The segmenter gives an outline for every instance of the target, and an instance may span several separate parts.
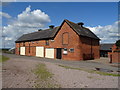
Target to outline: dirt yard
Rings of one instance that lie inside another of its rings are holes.
[[[36,85],[44,83],[39,80],[38,81],[38,76],[33,73],[32,71],[35,70],[37,65],[42,63],[43,65],[44,63],[49,72],[53,74],[52,78],[51,78],[49,83],[52,83],[52,85],[57,85],[55,86],[51,86],[49,87],[66,88],[118,88],[118,77],[115,76],[101,75],[93,73],[90,73],[86,71],[82,70],[75,69],[69,68],[67,68],[59,66],[61,64],[56,63],[48,62],[41,60],[43,58],[37,58],[35,61],[33,58],[29,57],[25,58],[21,56],[20,58],[17,56],[13,57],[13,56],[10,57],[9,55],[10,58],[11,59],[3,63],[2,78],[2,87],[5,88],[36,88]],[[46,86],[42,86],[42,88],[46,88]],[[48,83],[48,81],[43,82],[46,83]],[[37,88],[39,88],[38,86]]]

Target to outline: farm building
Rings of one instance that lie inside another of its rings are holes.
[[[96,59],[100,57],[100,50],[99,41],[100,39],[92,32],[87,28],[83,27],[83,23],[74,23],[70,21],[65,19],[60,26],[56,27],[52,26],[54,25],[49,26],[49,29],[43,30],[41,30],[41,29],[36,32],[31,33],[22,35],[22,36],[15,41],[16,45],[16,54],[19,55],[25,55],[30,56],[43,57],[56,59],[71,60],[79,60],[77,61],[83,60]]]
[[[110,63],[120,63],[120,40],[118,40],[112,47],[112,52],[108,52],[109,57],[110,59]],[[116,43],[118,42],[118,47]]]
[[[112,46],[115,44],[111,43],[103,43],[105,44],[100,44],[100,57],[108,57],[108,52],[112,52]]]

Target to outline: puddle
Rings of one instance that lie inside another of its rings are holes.
[[[113,70],[106,69],[100,68],[94,68],[98,71],[107,72],[113,72]]]

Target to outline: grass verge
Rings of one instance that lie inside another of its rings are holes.
[[[51,79],[53,76],[53,74],[47,70],[46,66],[44,65],[46,64],[39,64],[36,66],[36,70],[35,68],[33,72],[36,76],[37,75],[38,79],[37,82],[36,80],[37,84],[35,84],[35,88],[57,88],[60,86],[58,85],[53,83],[53,79]]]
[[[47,80],[48,78],[52,78],[52,76],[53,74],[48,71],[45,65],[46,64],[38,64],[37,67],[34,72],[39,78],[43,80]]]
[[[0,55],[0,62],[3,62],[9,60],[9,57],[3,56],[5,55]]]
[[[120,76],[119,72],[118,74],[116,74],[110,73],[97,71],[95,70],[89,70],[78,68],[76,68],[68,66],[62,65],[57,65],[64,68],[69,69],[81,70],[85,71],[89,73],[95,73],[100,75],[111,76],[118,76],[116,77]]]

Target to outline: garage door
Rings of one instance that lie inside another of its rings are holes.
[[[20,55],[25,55],[25,47],[20,47]]]
[[[48,58],[54,58],[54,48],[46,48],[46,50],[45,57]]]
[[[36,47],[36,56],[39,57],[44,57],[44,47]]]

